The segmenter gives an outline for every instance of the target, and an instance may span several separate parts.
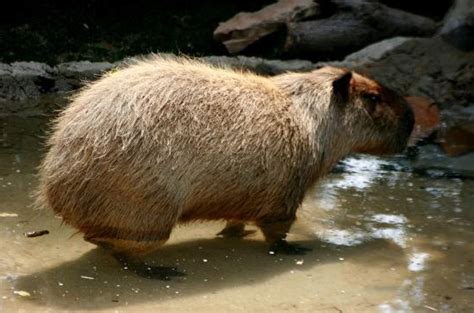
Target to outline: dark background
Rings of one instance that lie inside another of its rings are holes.
[[[269,0],[166,0],[159,1],[141,0],[124,2],[107,0],[54,1],[50,0],[33,1],[29,0],[19,0],[2,4],[0,11],[0,62],[27,61],[47,62],[51,65],[68,61],[80,60],[103,61],[116,61],[128,56],[153,52],[171,52],[198,56],[205,55],[222,55],[227,54],[223,46],[214,40],[212,34],[218,23],[226,20],[241,11],[255,11],[275,1]],[[453,1],[416,0],[406,1],[384,0],[385,4],[440,20]],[[271,36],[246,50],[245,54],[250,55],[285,58],[277,48],[284,34],[279,33]]]

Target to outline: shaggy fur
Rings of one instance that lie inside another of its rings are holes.
[[[71,105],[57,118],[49,144],[49,150],[40,168],[40,186],[37,199],[40,205],[51,208],[69,224],[83,232],[86,240],[128,254],[145,254],[152,251],[167,240],[173,227],[180,222],[223,219],[235,222],[256,222],[270,243],[284,238],[295,217],[295,213],[309,187],[341,158],[354,151],[380,154],[400,151],[404,148],[413,123],[411,112],[402,98],[375,82],[347,70],[328,67],[308,73],[289,73],[270,78],[220,68],[181,58],[171,60],[155,57],[135,62],[120,70],[109,73],[81,90],[73,99]]]

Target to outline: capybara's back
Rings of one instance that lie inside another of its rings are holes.
[[[305,74],[286,74],[270,78],[213,67],[185,59],[167,59],[152,57],[108,74],[82,89],[56,121],[46,157],[41,167],[40,203],[51,208],[69,224],[83,232],[86,240],[128,254],[148,253],[167,240],[173,227],[180,222],[223,219],[233,223],[256,222],[270,243],[282,241],[295,217],[295,212],[310,185],[339,159],[351,151],[382,153],[401,151],[411,129],[411,113],[399,97],[370,80],[346,70],[328,68]],[[375,123],[375,118],[359,110],[366,100],[359,93],[365,88],[381,94],[381,109],[369,113],[383,119],[383,127]],[[351,135],[345,135],[346,128],[352,128]]]

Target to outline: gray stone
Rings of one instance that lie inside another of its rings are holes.
[[[56,70],[53,68],[45,64],[36,62],[15,62],[10,65],[6,64],[0,64],[0,102],[15,101],[23,101],[38,97],[43,93],[47,93],[55,89],[55,80]]]
[[[42,110],[44,96],[68,93],[81,87],[84,83],[98,78],[103,73],[113,68],[118,68],[124,64],[136,62],[133,57],[117,63],[83,61],[63,63],[53,67],[38,62],[17,62],[10,64],[0,63],[0,115],[25,112],[38,112]],[[252,57],[242,57],[212,56],[200,58],[206,62],[241,69],[245,69],[265,75],[274,75],[289,71],[307,71],[314,68],[314,64],[308,61],[298,60],[283,61],[279,60],[268,60]],[[170,59],[176,56],[171,54],[159,54]]]
[[[439,31],[442,38],[456,47],[463,50],[474,50],[474,0],[456,0],[444,20],[443,28]]]
[[[429,97],[443,108],[447,108],[453,105],[467,106],[474,104],[474,52],[462,52],[439,38],[405,38],[397,37],[376,43],[348,56],[342,62],[331,62],[321,63],[317,66],[327,65],[344,66],[370,76],[384,84],[399,91],[405,95]]]
[[[113,68],[115,65],[111,63],[107,62],[99,62],[81,61],[76,62],[70,62],[59,64],[57,67],[58,75],[56,84],[59,91],[68,91],[76,89],[82,86],[85,81],[93,80],[99,77],[103,73]]]
[[[12,73],[17,76],[23,75],[25,76],[29,75],[42,76],[48,76],[55,73],[56,71],[55,69],[46,64],[37,62],[15,62],[11,64]]]
[[[40,97],[50,94],[55,94],[59,92],[65,92],[79,88],[85,81],[97,78],[101,73],[112,68],[114,64],[103,62],[94,62],[85,61],[81,62],[72,62],[60,64],[56,67],[47,66],[47,64],[35,62],[15,62],[11,64],[0,64],[0,114],[5,114],[18,112],[35,110],[40,104]]]
[[[347,56],[344,61],[346,62],[353,62],[355,63],[371,61],[378,61],[382,59],[394,49],[399,46],[412,39],[405,37],[394,37],[396,38],[387,39],[379,42],[375,44],[370,45],[363,49],[353,53]]]
[[[77,62],[70,62],[59,64],[57,67],[58,74],[67,78],[82,79],[91,79],[114,67],[113,63],[105,62],[98,62],[82,61]]]
[[[432,172],[433,174],[445,172],[452,172],[459,173],[465,177],[474,178],[474,153],[470,153],[455,157],[447,157],[440,147],[435,145],[420,146],[416,160],[413,161],[412,166],[417,172],[424,171]]]
[[[254,57],[249,57],[241,56],[235,57],[219,56],[201,57],[203,61],[213,64],[223,66],[227,66],[238,69],[244,69],[264,75],[275,75],[290,71],[301,72],[308,71],[314,68],[315,66],[312,62],[304,60],[270,60]]]

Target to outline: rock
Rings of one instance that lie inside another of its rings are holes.
[[[87,61],[63,63],[53,67],[41,63],[29,62],[18,62],[11,65],[0,63],[0,115],[5,115],[19,113],[35,115],[49,110],[52,104],[59,106],[64,105],[64,101],[59,97],[53,97],[54,95],[67,93],[80,87],[86,82],[98,78],[104,72],[134,61],[130,58],[120,62],[113,63],[103,62],[91,62]],[[289,71],[308,71],[316,67],[312,62],[301,60],[269,60],[253,57],[243,57],[212,56],[200,58],[203,61],[224,66],[256,72],[263,75],[274,75]],[[170,54],[159,54],[165,57],[175,57]]]
[[[396,37],[386,40],[384,40],[366,47],[366,48],[353,53],[347,56],[344,60],[345,63],[352,63],[356,64],[371,61],[375,62],[381,60],[389,54],[393,50],[399,46],[411,40],[411,38],[403,37]]]
[[[408,146],[414,146],[418,142],[429,137],[439,128],[440,124],[440,112],[437,106],[433,101],[423,97],[409,96],[411,97],[406,97],[407,102],[409,103],[414,113],[415,117],[415,124],[409,141]]]
[[[96,78],[106,71],[112,69],[115,65],[111,63],[107,62],[100,62],[80,61],[78,62],[69,62],[60,64],[57,66],[58,76],[57,84],[59,90],[63,91],[67,91],[79,88],[85,80],[92,80]]]
[[[470,179],[474,179],[474,153],[467,153],[454,157],[450,157],[444,152],[440,146],[432,144],[430,144],[419,147],[418,156],[410,162],[413,168],[413,172],[425,175],[429,177],[462,177]]]
[[[311,0],[279,0],[278,2],[267,6],[260,10],[255,12],[242,12],[236,15],[227,21],[219,24],[214,33],[214,38],[218,41],[222,42],[230,53],[236,53],[241,51],[259,39],[272,33],[287,22],[300,20],[318,14],[318,4]]]
[[[0,64],[0,114],[7,114],[26,111],[36,107],[39,102],[31,100],[38,98],[42,94],[54,91],[55,87],[55,80],[56,70],[46,64],[35,62],[15,62],[10,65],[6,64]]]
[[[474,53],[460,51],[439,38],[402,38],[398,37],[385,40],[371,45],[346,57],[342,62],[331,62],[319,63],[318,66],[329,65],[342,66],[350,68],[372,77],[387,86],[397,90],[403,94],[421,96],[435,101],[443,109],[454,105],[467,106],[474,104]]]
[[[447,155],[452,156],[457,156],[465,154],[474,151],[474,123],[470,123],[472,124],[461,126],[455,126],[448,129],[440,136],[440,140],[441,146],[443,150]]]
[[[114,64],[107,62],[98,62],[82,61],[77,62],[70,62],[59,64],[57,68],[58,73],[63,76],[68,78],[85,79],[90,79],[104,72],[113,68]]]
[[[35,62],[17,62],[10,64],[6,64],[0,63],[0,115],[30,111],[41,110],[42,102],[39,98],[45,95],[68,91],[79,88],[86,80],[90,80],[96,78],[103,72],[111,68],[116,65],[105,62],[100,62],[94,63],[87,61],[82,62],[73,62],[60,64],[56,67],[47,66],[47,64]]]
[[[42,93],[50,91],[54,88],[54,75],[56,74],[56,70],[45,64],[36,62],[15,62],[10,65],[4,64],[0,64],[0,102],[13,101],[22,101],[39,96]]]
[[[454,104],[441,111],[441,118],[443,122],[443,128],[447,129],[456,126],[471,124],[474,119],[474,105],[468,106],[462,106]]]
[[[474,132],[474,106],[462,107],[458,105],[455,105],[441,112],[443,122],[442,127],[437,133],[438,134],[437,139],[443,151],[450,156],[456,156],[463,155],[473,150]]]
[[[238,57],[216,56],[212,56],[208,57],[203,57],[200,59],[213,65],[228,66],[232,68],[249,70],[264,75],[275,75],[290,71],[301,72],[308,71],[315,68],[315,66],[312,62],[304,60],[269,60],[260,58],[239,56]]]
[[[444,24],[440,31],[440,34],[443,39],[456,47],[463,50],[474,50],[474,0],[456,0],[452,7],[444,19]]]

